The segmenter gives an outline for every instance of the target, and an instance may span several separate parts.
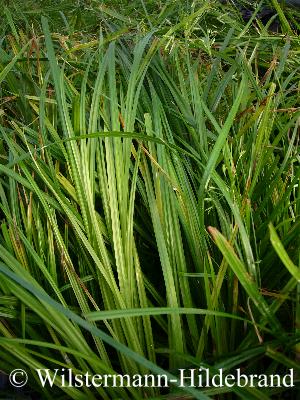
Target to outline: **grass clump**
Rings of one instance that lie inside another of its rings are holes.
[[[254,26],[236,22],[215,3],[199,2],[181,8],[180,19],[175,12],[179,2],[170,2],[156,13],[145,4],[136,19],[106,6],[98,12],[111,18],[102,21],[100,31],[60,33],[44,18],[33,30],[19,26],[7,8],[6,20],[13,33],[2,37],[0,129],[1,134],[0,197],[1,215],[0,262],[0,369],[6,372],[18,367],[30,371],[29,384],[43,397],[125,399],[188,397],[197,399],[220,398],[268,399],[298,396],[296,388],[180,388],[171,386],[167,393],[159,388],[119,388],[61,387],[56,377],[52,388],[42,388],[35,380],[34,369],[70,368],[79,373],[102,374],[165,374],[172,380],[180,368],[207,367],[213,372],[222,367],[227,373],[241,367],[246,374],[275,373],[282,375],[292,368],[299,372],[299,178],[299,40],[297,36],[270,33],[262,24]]]

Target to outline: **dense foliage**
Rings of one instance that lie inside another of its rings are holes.
[[[300,277],[299,104],[299,38],[297,34],[297,10],[283,10],[275,0],[280,29],[276,34],[253,15],[246,23],[234,7],[199,0],[192,2],[132,2],[124,8],[114,2],[79,2],[57,11],[61,2],[53,2],[52,12],[40,22],[39,8],[28,8],[22,15],[19,2],[8,2],[2,20],[0,79],[0,197],[1,219],[0,246],[0,369],[6,373],[17,367],[31,372],[37,368],[71,368],[77,372],[144,374],[150,372],[177,375],[179,368],[206,366],[211,370],[243,368],[244,373],[285,373],[291,368],[299,372]],[[39,387],[33,373],[29,377],[29,385],[41,398],[78,399],[196,398],[245,399],[297,398],[297,388],[171,388],[170,393],[154,388],[60,388],[58,382],[52,389]]]

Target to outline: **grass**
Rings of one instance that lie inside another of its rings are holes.
[[[167,2],[165,6],[143,1],[123,9],[89,3],[92,10],[89,25],[85,22],[89,9],[76,26],[73,17],[84,4],[79,2],[62,16],[55,7],[47,18],[31,13],[17,14],[19,3],[11,1],[3,16],[0,76],[1,90],[0,123],[1,147],[0,182],[1,231],[0,238],[0,369],[6,373],[18,367],[29,371],[29,385],[41,398],[78,399],[196,398],[246,399],[297,398],[297,388],[179,388],[172,385],[168,392],[156,388],[119,388],[61,387],[57,377],[53,387],[42,388],[34,371],[38,368],[71,368],[78,373],[166,374],[171,379],[178,375],[178,368],[209,367],[212,373],[222,367],[227,373],[241,367],[245,373],[285,374],[292,367],[299,375],[299,176],[299,39],[294,26],[281,16],[282,33],[272,33],[258,21],[247,25],[235,18],[236,10],[209,1],[192,3]]]

